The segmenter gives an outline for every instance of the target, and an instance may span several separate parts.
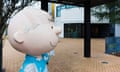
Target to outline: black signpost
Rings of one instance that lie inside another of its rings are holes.
[[[2,38],[0,38],[0,68],[1,68],[0,72],[2,72],[2,46],[3,48],[2,43]]]
[[[85,2],[84,0],[84,33],[85,31],[84,36],[84,57],[90,57],[91,55],[91,29],[90,16],[90,8],[91,8],[90,4],[90,0],[86,0]]]
[[[47,12],[48,12],[48,0],[41,0],[41,9]]]
[[[0,72],[2,72],[2,46],[3,48],[2,43],[2,31],[1,33],[2,24],[1,20],[2,16],[2,7],[3,3],[2,5],[2,0],[0,2]]]

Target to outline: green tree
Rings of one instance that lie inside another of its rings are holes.
[[[92,15],[98,18],[100,21],[104,19],[109,19],[110,23],[115,24],[116,23],[120,23],[120,0],[117,0],[117,1],[106,4],[94,7],[90,10],[92,10]]]

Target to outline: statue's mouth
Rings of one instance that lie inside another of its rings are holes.
[[[56,45],[54,45],[50,40],[50,44],[52,47],[56,47]]]

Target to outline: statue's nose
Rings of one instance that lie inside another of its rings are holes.
[[[59,27],[55,27],[55,31],[56,35],[59,35],[61,32],[61,28]]]

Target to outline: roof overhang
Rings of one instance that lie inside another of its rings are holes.
[[[65,4],[69,4],[74,5],[81,6],[85,7],[84,6],[85,1],[89,1],[87,0],[48,0],[48,2],[58,3]],[[91,5],[90,3],[91,7],[92,7],[104,4],[108,4],[107,3],[118,1],[116,0],[89,0],[91,1]]]

